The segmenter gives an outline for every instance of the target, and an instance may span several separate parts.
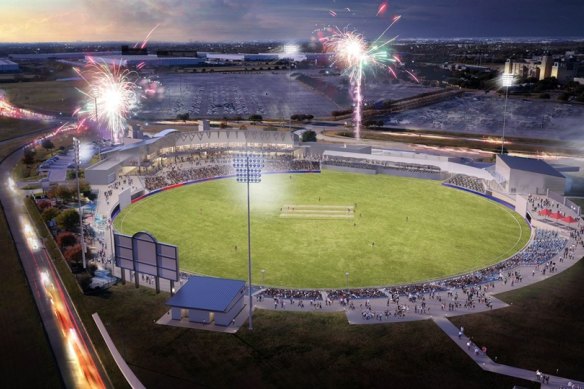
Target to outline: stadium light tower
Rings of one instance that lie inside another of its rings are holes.
[[[504,150],[505,133],[506,123],[506,118],[507,104],[509,87],[513,86],[513,74],[505,73],[502,76],[501,80],[502,86],[506,88],[505,99],[504,107],[503,122],[502,142],[501,147],[501,154],[503,154]]]
[[[79,217],[80,229],[80,237],[81,245],[82,259],[83,269],[86,269],[85,245],[83,225],[82,210],[81,204],[80,187],[80,182],[79,178],[80,174],[80,140],[74,137],[73,140],[75,157],[76,169],[77,192],[78,204]]]
[[[349,291],[349,277],[350,273],[348,272],[345,273],[346,278],[347,292]]]
[[[288,44],[284,46],[284,51],[287,56],[288,62],[288,103],[290,109],[291,99],[291,69],[293,60],[293,56],[299,52],[299,46],[295,44]],[[291,111],[289,111],[289,132],[291,129]]]
[[[249,329],[253,331],[252,314],[253,309],[252,288],[252,268],[251,245],[251,231],[250,208],[250,183],[257,183],[261,182],[261,171],[264,165],[262,155],[255,154],[251,154],[248,150],[247,140],[246,142],[245,152],[235,156],[233,163],[236,173],[236,179],[238,183],[246,183],[247,195],[247,221],[248,255],[248,275],[249,297]]]

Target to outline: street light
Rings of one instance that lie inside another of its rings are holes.
[[[80,182],[79,178],[80,174],[80,154],[79,150],[80,146],[80,140],[74,137],[73,140],[75,157],[76,169],[77,192],[78,204],[79,217],[80,229],[80,237],[81,243],[82,257],[83,269],[86,269],[85,244],[83,226],[82,209],[81,205],[80,186]]]
[[[506,115],[508,95],[508,91],[510,86],[513,86],[513,74],[505,73],[502,76],[501,80],[502,86],[506,88],[504,108],[503,123],[502,143],[501,146],[501,154],[503,154],[504,148],[505,135],[506,121]]]
[[[264,281],[265,269],[263,269],[261,270],[262,280],[262,286],[264,285]]]
[[[349,291],[349,277],[350,273],[348,272],[345,273],[346,278],[347,292]]]
[[[236,172],[236,179],[238,183],[246,183],[247,188],[247,221],[248,243],[248,273],[249,295],[249,329],[253,331],[252,316],[253,305],[252,292],[252,269],[251,246],[251,231],[250,208],[250,183],[257,183],[261,182],[261,171],[263,167],[263,160],[260,154],[251,154],[248,150],[248,146],[246,141],[245,153],[236,155],[233,161],[233,166]]]

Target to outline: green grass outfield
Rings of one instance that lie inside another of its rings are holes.
[[[530,232],[526,222],[517,214],[501,205],[478,196],[443,186],[439,182],[382,175],[368,175],[326,171],[320,174],[265,175],[261,184],[251,184],[252,212],[252,247],[254,283],[262,284],[262,268],[265,285],[305,288],[346,288],[345,272],[349,272],[349,287],[390,285],[438,278],[469,271],[501,261],[521,249],[529,239]],[[150,232],[161,242],[179,245],[180,269],[201,274],[242,279],[247,279],[247,230],[245,185],[236,183],[234,179],[222,179],[178,188],[149,197],[125,209],[115,220],[116,230],[129,235],[141,230]],[[336,220],[280,218],[281,208],[285,204],[310,205],[356,205],[354,218]]]

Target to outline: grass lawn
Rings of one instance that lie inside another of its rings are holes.
[[[583,352],[584,348],[584,332],[582,328],[584,321],[584,260],[580,260],[575,266],[557,275],[537,284],[496,296],[513,305],[507,308],[486,313],[469,315],[450,319],[458,326],[463,325],[466,333],[473,336],[477,343],[487,345],[491,357],[498,356],[498,362],[532,370],[538,369],[547,374],[555,374],[559,368],[559,375],[573,379],[584,380]]]
[[[77,107],[83,95],[74,88],[84,85],[76,81],[42,81],[40,82],[29,82],[9,84],[3,84],[0,88],[6,91],[9,102],[14,105],[25,108],[45,112],[49,111],[55,113],[71,114]]]
[[[38,131],[38,130],[47,129],[51,128],[56,126],[48,123],[37,121],[32,121],[0,117],[0,141]]]
[[[261,269],[265,269],[265,285],[312,288],[345,287],[345,272],[350,272],[350,286],[376,286],[426,280],[473,270],[499,261],[510,256],[524,246],[530,235],[529,227],[520,216],[498,204],[465,192],[441,186],[439,182],[381,175],[377,176],[326,171],[320,174],[265,175],[261,184],[252,184],[252,250],[255,281],[260,282]],[[141,201],[124,210],[114,221],[118,231],[129,234],[144,230],[153,234],[159,241],[179,245],[180,268],[197,273],[234,278],[245,278],[247,274],[247,255],[245,185],[237,184],[234,179],[222,179],[167,191]],[[356,205],[354,219],[334,220],[280,218],[281,207],[288,205]]]
[[[324,388],[512,388],[515,383],[531,389],[539,386],[532,383],[484,372],[460,350],[430,321],[385,325],[349,326],[343,314],[294,313],[288,312],[255,311],[253,333],[243,328],[236,335],[222,334],[158,325],[154,323],[168,308],[163,305],[169,296],[163,293],[156,295],[153,290],[145,288],[135,289],[133,285],[115,286],[107,297],[85,297],[88,309],[99,313],[118,348],[132,369],[146,387],[197,388],[201,387],[224,388],[240,387],[245,388],[303,388],[307,387]]]

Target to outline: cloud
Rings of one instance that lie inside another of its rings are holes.
[[[534,35],[573,35],[582,34],[580,21],[584,19],[582,0],[498,0],[480,1],[458,0],[398,0],[389,2],[390,6],[384,17],[375,17],[379,1],[365,0],[121,0],[55,0],[39,2],[35,0],[8,0],[0,6],[0,40],[25,41],[38,40],[114,40],[141,41],[155,25],[160,24],[151,40],[202,41],[235,40],[308,39],[316,26],[332,24],[342,27],[349,25],[369,36],[377,35],[388,25],[393,15],[400,14],[404,17],[390,33],[404,37]],[[330,16],[329,10],[336,11],[337,17]],[[553,18],[548,10],[553,10]]]

